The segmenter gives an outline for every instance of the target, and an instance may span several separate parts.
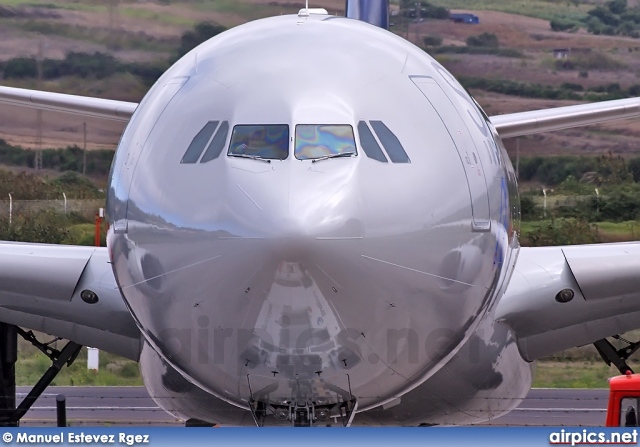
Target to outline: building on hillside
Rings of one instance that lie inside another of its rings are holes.
[[[554,58],[557,59],[566,59],[569,57],[571,50],[570,48],[558,48],[560,49],[555,49],[553,50]]]

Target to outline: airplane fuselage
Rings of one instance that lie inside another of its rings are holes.
[[[226,422],[224,412],[213,405],[162,400],[161,391],[190,396],[181,386],[233,408],[248,409],[252,401],[276,408],[289,405],[329,405],[354,399],[363,415],[375,408],[400,408],[447,365],[463,364],[466,371],[480,370],[507,358],[502,352],[508,347],[518,373],[509,379],[512,388],[528,387],[525,365],[514,350],[507,328],[496,329],[490,312],[505,289],[517,255],[518,200],[513,170],[494,128],[472,98],[441,65],[417,47],[384,30],[347,18],[279,16],[239,26],[197,47],[166,72],[142,101],[123,135],[112,169],[108,206],[111,222],[108,243],[118,285],[146,341],[142,365],[147,385],[155,391],[162,406],[184,416]],[[415,409],[369,421],[421,422],[418,397]],[[479,344],[476,362],[459,357],[484,330],[487,345]],[[491,348],[491,336],[499,332],[505,339],[498,348]],[[485,355],[483,349],[494,349],[497,360]],[[499,410],[512,407],[515,397]]]

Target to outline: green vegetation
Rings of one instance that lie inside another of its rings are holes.
[[[549,360],[545,360],[537,362],[534,378],[533,387],[552,388],[606,388],[608,385],[608,378],[619,374],[617,369],[608,366],[599,359],[597,360],[562,362]]]
[[[624,68],[625,65],[617,59],[602,52],[587,50],[589,51],[573,51],[567,59],[558,59],[554,61],[554,65],[557,70],[618,70]]]
[[[561,19],[552,19],[550,22],[551,29],[554,31],[561,32],[561,31],[566,32],[576,32],[580,28],[580,24],[576,21],[564,19],[560,18]]]
[[[195,25],[194,29],[186,31],[180,38],[180,44],[175,54],[165,61],[157,61],[152,63],[122,62],[110,54],[99,52],[91,53],[77,52],[68,52],[64,59],[55,59],[45,58],[41,63],[42,78],[46,80],[59,79],[66,77],[75,77],[83,79],[105,79],[120,73],[129,73],[138,78],[147,86],[151,86],[164,72],[171,64],[201,43],[226,30],[223,26],[210,22],[202,22]],[[39,75],[38,63],[35,57],[17,57],[0,63],[0,70],[4,79],[36,79]],[[30,30],[47,34],[58,34],[83,40],[85,32],[91,34],[92,38],[96,36],[91,28],[84,30],[77,27],[64,28],[68,25],[32,21]],[[127,34],[121,32],[114,43],[110,41],[110,36],[104,36],[103,41],[110,42],[118,48],[124,47],[123,41]],[[130,47],[139,47],[139,45],[131,43]],[[167,50],[166,46],[162,49]]]
[[[521,210],[523,222],[521,230],[521,241],[523,245],[538,246],[575,244],[637,240],[640,234],[640,183],[635,182],[636,176],[640,176],[640,159],[627,160],[609,155],[596,157],[563,156],[559,157],[526,157],[520,160],[520,181],[534,181],[546,185],[546,199],[541,189],[525,191],[521,196]]]
[[[524,54],[518,50],[506,48],[483,47],[465,46],[441,46],[439,47],[431,48],[424,50],[431,54],[469,54],[490,55],[515,58],[525,58]]]
[[[61,199],[63,191],[69,199],[100,199],[105,197],[103,193],[89,180],[80,174],[73,172],[67,172],[53,179],[44,179],[38,176],[22,172],[16,173],[5,170],[0,170],[0,196],[5,200],[10,192],[14,200],[44,200]]]
[[[99,352],[99,371],[87,370],[87,348],[82,348],[75,362],[69,367],[63,367],[58,375],[51,384],[55,386],[83,385],[102,386],[139,386],[143,384],[139,371],[137,363],[103,351]],[[51,361],[33,346],[20,339],[19,346],[20,353],[16,367],[16,373],[17,385],[34,385],[51,365]],[[57,342],[57,349],[61,349],[65,342]],[[47,340],[47,335],[37,335],[42,340]]]
[[[529,157],[521,157],[519,165],[519,181],[537,181],[550,187],[557,186],[569,179],[570,182],[564,185],[565,189],[572,186],[571,179],[581,179],[585,188],[571,191],[578,193],[585,189],[594,190],[592,185],[599,186],[610,184],[620,184],[624,183],[631,184],[636,181],[636,176],[640,180],[640,156],[629,160],[611,154],[594,157],[579,156]]]
[[[588,12],[588,17],[584,20],[587,30],[594,34],[623,35],[640,38],[640,7],[629,8],[626,0],[612,0],[607,2],[602,6],[597,6]]]
[[[57,149],[46,149],[42,150],[42,167],[46,169],[51,169],[61,171],[68,171],[83,172],[84,152],[81,148],[74,146],[68,146],[67,148]],[[0,138],[0,164],[33,168],[35,161],[35,152],[31,150],[26,150],[19,146],[10,145],[4,140]],[[106,176],[109,172],[114,154],[114,151],[110,149],[95,150],[87,151],[86,160],[87,165],[85,170],[88,175]]]
[[[83,79],[88,78],[101,79],[110,77],[117,73],[128,72],[140,78],[145,84],[150,85],[154,83],[169,66],[164,63],[122,63],[109,54],[97,52],[93,54],[73,52],[68,52],[64,59],[44,59],[42,63],[42,76],[44,80],[58,79],[64,76],[75,76]],[[38,77],[38,65],[35,57],[18,57],[0,63],[0,68],[4,79],[21,79]]]
[[[502,94],[522,97],[550,99],[579,100],[583,97],[572,90],[538,84],[518,82],[501,79],[490,79],[478,77],[461,76],[457,79],[466,89],[477,89]]]
[[[470,10],[479,10],[496,11],[521,15],[548,20],[559,19],[566,19],[579,21],[585,17],[587,12],[594,5],[581,1],[560,1],[538,0],[513,0],[509,1],[499,0],[430,0],[432,4],[445,7],[452,9]]]
[[[466,40],[467,45],[471,47],[496,48],[500,47],[498,37],[494,34],[486,32],[478,35],[469,36]]]
[[[505,57],[524,58],[524,54],[518,50],[505,48],[500,48],[498,39],[495,34],[487,33],[481,33],[483,34],[471,36],[466,40],[467,46],[440,46],[442,42],[442,38],[435,36],[428,36],[424,37],[423,41],[426,47],[430,47],[424,51],[426,51],[431,54],[473,54],[492,55]]]
[[[425,46],[439,46],[441,45],[443,40],[442,37],[438,36],[426,36],[423,38],[423,42]]]
[[[412,18],[427,18],[445,20],[449,18],[449,11],[446,7],[440,6],[436,6],[424,0],[418,2],[413,0],[400,0],[400,14],[405,17]]]
[[[566,100],[581,100],[594,102],[601,101],[619,99],[636,96],[640,91],[640,85],[635,84],[626,89],[622,88],[618,83],[594,86],[586,89],[579,84],[573,83],[563,83],[558,87],[535,83],[517,82],[504,79],[494,79],[466,76],[461,76],[457,79],[465,88],[482,90],[506,95],[531,98]],[[447,52],[448,47],[437,47],[427,50],[435,54]],[[511,52],[515,50],[501,49],[493,49],[497,52],[506,51]],[[456,48],[470,48],[468,47],[452,47]],[[517,51],[511,57],[516,57]]]
[[[215,23],[209,22],[202,22],[197,24],[196,24],[193,30],[185,32],[181,37],[181,42],[177,52],[176,60],[184,55],[192,49],[209,39],[225,31],[225,27]]]
[[[143,32],[131,32],[124,30],[120,30],[116,33],[112,33],[106,28],[96,28],[36,19],[25,19],[6,18],[0,20],[0,24],[7,29],[16,29],[40,34],[46,36],[62,36],[67,38],[102,44],[113,50],[132,49],[161,53],[169,53],[175,48],[177,39],[157,39]]]

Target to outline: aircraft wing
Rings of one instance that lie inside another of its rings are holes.
[[[616,120],[640,117],[640,98],[625,99],[601,102],[500,115],[489,117],[502,138],[508,138],[601,123]],[[0,86],[0,103],[9,104],[46,110],[64,112],[126,122],[130,119],[137,107],[137,103],[32,90]]]
[[[496,308],[496,319],[509,325],[515,332],[520,351],[526,360],[532,361],[565,349],[590,343],[640,327],[640,242],[570,246],[521,248],[513,275],[506,291]],[[567,302],[559,302],[556,298],[560,292],[567,289],[573,291],[575,297]]]
[[[137,107],[137,103],[89,97],[16,88],[0,86],[0,103],[33,108],[50,111],[64,112],[112,120],[128,122]]]
[[[494,124],[501,138],[515,137],[602,123],[610,121],[640,117],[640,98],[625,99],[608,101],[547,109],[500,115],[490,117],[490,121]]]
[[[0,242],[0,321],[68,339],[80,344],[98,348],[138,361],[141,347],[141,334],[125,304],[115,280],[106,248],[5,242]],[[84,291],[92,291],[98,298],[96,303],[85,302],[82,297]]]

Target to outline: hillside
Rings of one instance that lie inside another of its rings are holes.
[[[392,30],[422,47],[426,36],[439,39],[441,44],[426,49],[467,85],[489,115],[572,104],[585,97],[589,99],[627,96],[632,92],[640,93],[640,39],[621,36],[592,35],[581,29],[576,32],[553,32],[548,21],[557,17],[577,19],[605,1],[578,1],[564,2],[539,0],[511,2],[492,0],[452,1],[437,0],[430,3],[454,8],[458,12],[472,12],[481,19],[478,25],[453,24],[447,20],[412,21],[399,15],[392,17]],[[257,0],[159,0],[155,1],[129,0],[62,0],[52,3],[46,0],[0,0],[0,64],[19,57],[62,60],[69,52],[102,53],[112,55],[121,64],[134,64],[162,69],[175,59],[182,36],[200,22],[209,21],[230,27],[261,17],[297,12],[305,2]],[[61,147],[70,144],[83,145],[83,122],[87,123],[89,148],[115,147],[123,127],[117,123],[102,123],[44,112],[39,134],[36,111],[0,108],[0,138],[28,147]],[[627,156],[640,154],[635,138],[640,134],[640,123],[624,123],[588,129],[574,130],[520,139],[521,154],[594,154],[610,152]],[[149,87],[149,81],[127,71],[119,71],[103,78],[92,75],[84,77],[66,75],[41,81],[34,78],[8,78],[0,80],[1,84],[134,101],[139,101]],[[500,46],[494,54],[464,54],[467,39],[484,33],[495,35]],[[343,0],[311,0],[311,6],[324,7],[332,13],[344,14]],[[554,58],[554,49],[571,49],[567,63]],[[640,0],[629,0],[629,6],[638,6]],[[515,142],[505,141],[509,150],[513,150]],[[394,2],[393,9],[397,11],[399,2]],[[506,95],[506,85],[512,90]]]

